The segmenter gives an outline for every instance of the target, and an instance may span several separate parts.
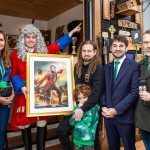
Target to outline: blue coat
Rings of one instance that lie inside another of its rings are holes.
[[[105,106],[108,108],[113,108],[117,111],[118,115],[116,115],[114,119],[119,123],[123,123],[127,124],[134,123],[134,118],[135,104],[137,100],[138,96],[138,86],[137,82],[140,75],[140,71],[138,63],[134,61],[127,58],[126,58],[123,63],[119,71],[116,81],[113,80],[113,74],[114,66],[114,62],[109,63],[106,65],[105,66],[105,92],[102,99],[102,107]]]

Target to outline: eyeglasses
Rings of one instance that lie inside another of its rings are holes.
[[[145,41],[141,44],[145,47],[148,47],[146,46],[150,45],[150,41]]]

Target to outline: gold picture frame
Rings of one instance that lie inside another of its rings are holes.
[[[40,54],[28,53],[27,56],[27,83],[26,81],[28,91],[27,96],[27,104],[26,102],[27,108],[27,117],[40,116],[60,115],[67,114],[71,114],[73,110],[75,103],[73,100],[73,97],[72,92],[74,88],[73,67],[73,56],[69,55],[51,54]]]

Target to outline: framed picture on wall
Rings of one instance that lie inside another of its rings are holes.
[[[38,54],[28,53],[27,56],[27,83],[26,81],[28,91],[27,96],[27,116],[29,117],[36,116],[40,116],[59,115],[68,114],[72,113],[74,105],[73,97],[72,95],[72,91],[74,87],[73,78],[73,56],[68,55],[54,54],[53,55],[49,54]]]
[[[5,36],[7,36],[9,48],[12,50],[16,48],[17,41],[18,37],[18,35],[14,35],[8,34]]]

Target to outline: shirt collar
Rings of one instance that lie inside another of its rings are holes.
[[[118,61],[120,62],[120,66],[126,58],[126,55],[125,55],[119,60],[114,59],[114,64],[117,60]]]

